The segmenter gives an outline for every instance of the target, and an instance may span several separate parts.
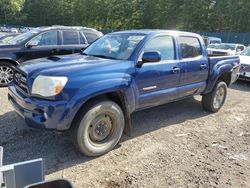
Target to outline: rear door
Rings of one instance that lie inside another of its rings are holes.
[[[208,78],[209,63],[208,60],[206,53],[202,49],[202,44],[200,43],[200,39],[192,36],[179,36],[178,40],[180,48],[180,53],[181,58],[180,62],[181,70],[181,75],[179,93],[180,97],[184,97],[195,94],[195,93],[200,92],[205,89],[206,85],[206,82]]]
[[[48,57],[55,54],[57,51],[59,47],[59,32],[56,30],[52,30],[54,31],[47,31],[40,34],[36,36],[28,42],[27,42],[21,61],[25,61],[27,60],[45,57]]]
[[[139,92],[139,101],[138,108],[146,108],[148,107],[166,103],[175,99],[178,98],[178,89],[180,78],[180,74],[179,63],[176,57],[176,44],[174,39],[172,36],[164,35],[162,36],[158,36],[154,38],[147,42],[144,48],[143,52],[154,51],[159,51],[161,55],[161,61],[156,63],[146,63],[141,66],[143,67],[138,68],[135,78],[138,88]]]
[[[59,33],[61,33],[61,44],[62,44],[59,50],[59,55],[65,55],[69,54],[78,53],[83,49],[85,49],[88,45],[86,40],[84,36],[79,31],[75,30],[63,30]]]

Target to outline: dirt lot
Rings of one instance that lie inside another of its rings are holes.
[[[132,137],[123,137],[119,146],[111,152],[98,158],[88,158],[83,156],[76,151],[67,139],[66,135],[47,131],[30,129],[25,124],[13,111],[12,107],[7,103],[7,89],[0,89],[0,145],[4,146],[4,164],[42,157],[46,160],[46,179],[65,178],[71,180],[77,188],[86,187],[237,187],[250,187],[250,83],[239,82],[231,87],[225,106],[218,114],[209,114],[202,110],[199,97],[181,101],[139,112],[133,115],[133,123],[134,129]]]

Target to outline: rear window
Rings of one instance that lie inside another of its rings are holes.
[[[88,42],[88,43],[92,43],[97,39],[100,37],[95,33],[87,32],[83,32]]]
[[[63,31],[63,44],[66,45],[72,45],[79,44],[79,33],[76,31]]]
[[[179,38],[181,48],[181,52],[182,58],[194,58],[199,56],[202,55],[202,52],[200,43],[198,39],[198,38],[193,37],[181,36]]]

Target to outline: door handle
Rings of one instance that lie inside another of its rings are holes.
[[[200,68],[203,70],[207,69],[208,65],[207,67],[207,64],[202,64],[201,63]]]
[[[179,73],[180,73],[180,70],[182,70],[178,67],[174,67],[172,70],[172,71],[174,74]]]
[[[52,49],[51,51],[51,55],[56,55],[58,53],[58,49]]]

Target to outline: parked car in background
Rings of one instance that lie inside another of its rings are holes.
[[[208,46],[210,44],[218,44],[222,43],[222,42],[221,38],[215,37],[204,36],[203,39],[206,46]]]
[[[13,34],[7,34],[3,36],[0,36],[0,44],[2,44],[6,43],[10,40],[19,35],[20,34],[15,34],[11,33]]]
[[[219,44],[211,44],[207,46],[207,50],[209,55],[218,56],[227,55],[225,56],[230,55],[239,55],[245,48],[245,46],[241,44],[226,43],[223,43]]]
[[[124,131],[129,134],[131,127],[131,113],[143,109],[197,95],[202,95],[202,104],[205,110],[216,113],[224,104],[227,94],[227,87],[237,80],[240,68],[239,57],[235,56],[208,57],[203,39],[198,34],[183,32],[163,30],[138,30],[136,31],[125,31],[108,34],[93,43],[82,53],[51,58],[43,58],[26,62],[16,68],[14,83],[9,85],[8,99],[18,114],[32,127],[59,130],[70,130],[74,144],[84,154],[90,156],[98,156],[110,151],[119,141]]]
[[[248,47],[240,54],[239,58],[240,56],[241,68],[242,66],[241,73],[239,79],[241,80],[245,80],[250,81],[250,47]]]
[[[12,33],[19,33],[18,29],[16,28],[10,28],[9,32],[10,31]]]
[[[37,28],[25,33],[18,36],[10,40],[4,44],[0,44],[0,87],[6,86],[13,81],[13,73],[14,67],[18,65],[27,60],[51,56],[56,55],[62,55],[75,53],[79,52],[87,47],[91,43],[103,35],[102,33],[94,29],[81,27],[52,26],[54,27],[43,27]]]

